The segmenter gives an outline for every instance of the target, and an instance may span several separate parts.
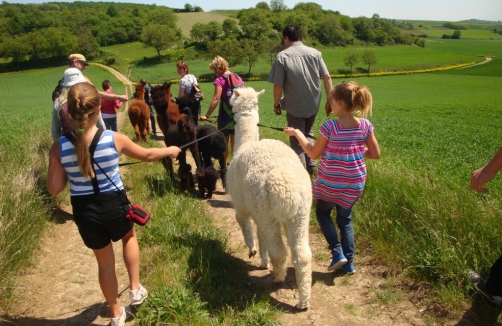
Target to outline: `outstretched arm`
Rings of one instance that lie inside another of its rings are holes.
[[[293,136],[297,138],[302,148],[307,154],[310,158],[315,159],[319,158],[322,154],[326,147],[328,142],[328,139],[321,135],[317,139],[313,145],[307,139],[305,135],[298,129],[290,127],[286,127],[284,130],[285,134],[289,136]]]
[[[502,146],[488,164],[483,167],[472,172],[471,177],[471,188],[476,191],[481,192],[488,192],[488,189],[482,187],[484,184],[490,181],[495,177],[498,172],[502,167]]]
[[[144,161],[150,162],[158,160],[168,156],[172,158],[176,158],[181,151],[179,147],[174,146],[159,148],[146,148],[142,147],[135,143],[126,136],[122,134],[116,132],[114,133],[115,141],[115,145],[118,151],[132,158]]]

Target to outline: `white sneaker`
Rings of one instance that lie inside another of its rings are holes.
[[[122,307],[122,314],[120,317],[116,318],[111,318],[111,326],[124,326],[126,321],[126,312],[124,307]]]
[[[139,290],[130,290],[130,305],[132,306],[141,304],[148,296],[148,293],[146,289],[141,285]]]

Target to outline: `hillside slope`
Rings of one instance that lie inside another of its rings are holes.
[[[216,21],[221,24],[224,20],[228,18],[238,20],[236,19],[220,13],[210,12],[192,12],[188,13],[175,13],[178,18],[177,25],[182,31],[182,35],[185,37],[190,37],[190,31],[195,23],[208,23],[211,21]]]

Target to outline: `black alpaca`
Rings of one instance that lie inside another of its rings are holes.
[[[224,153],[227,146],[224,134],[211,125],[206,124],[197,126],[197,139],[200,139],[198,143],[198,148],[203,165],[205,167],[213,166],[212,158],[218,160],[220,169],[220,176],[222,180],[223,187],[226,188],[226,173],[227,169],[226,164],[226,159]],[[203,138],[208,135],[210,136]]]
[[[181,117],[175,125],[170,125],[166,131],[164,141],[166,146],[176,146],[181,147],[196,140],[196,129],[192,122],[190,117],[181,113]],[[187,163],[186,158],[186,151],[187,147],[185,147],[177,157],[181,171],[186,176]],[[202,167],[200,160],[197,141],[188,146],[198,168]],[[170,158],[166,158],[163,163],[172,180],[174,179],[174,175],[172,161]],[[182,183],[182,187],[186,186],[186,182]]]
[[[201,197],[211,199],[213,192],[216,188],[216,183],[219,177],[219,173],[213,166],[209,166],[201,169],[198,169],[196,173],[198,186]],[[207,196],[206,194],[207,191]]]

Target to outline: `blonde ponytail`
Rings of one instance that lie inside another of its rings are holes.
[[[89,120],[92,120],[95,115],[100,113],[99,112],[101,102],[98,91],[95,87],[87,83],[80,83],[71,87],[68,93],[68,112],[72,118],[74,133],[76,140],[75,144],[79,169],[83,176],[87,178],[91,178],[94,177],[94,172],[91,165],[91,159],[89,149],[89,145],[86,141],[84,131],[88,126]]]

